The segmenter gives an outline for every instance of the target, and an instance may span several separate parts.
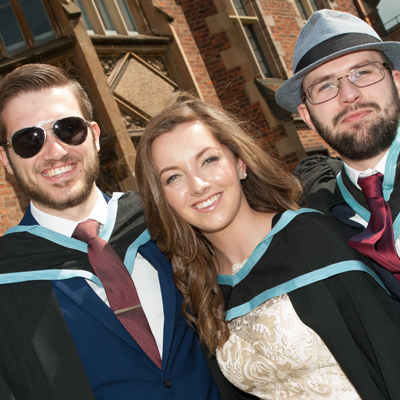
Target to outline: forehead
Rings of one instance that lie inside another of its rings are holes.
[[[218,145],[219,143],[214,137],[211,133],[207,125],[198,121],[194,121],[190,122],[184,123],[178,125],[171,131],[162,135],[156,139],[154,143],[158,142],[167,145],[172,144],[176,148],[184,147],[187,148],[187,147],[191,148],[196,146],[200,146],[206,143]]]
[[[8,135],[10,135],[17,130],[25,127],[43,125],[63,117],[74,116],[82,116],[79,104],[73,91],[68,87],[56,87],[37,91],[24,93],[10,100],[4,108],[2,115]]]
[[[218,142],[211,133],[208,127],[204,124],[197,121],[195,122],[190,122],[177,125],[174,129],[167,133],[165,133],[155,139],[152,146],[152,155],[157,168],[168,164],[175,165],[182,161],[187,161],[196,157],[206,149],[213,148],[224,149],[224,146]]]
[[[367,63],[374,61],[384,61],[381,52],[373,50],[361,51],[348,54],[329,61],[316,68],[307,74],[303,81],[302,88],[306,88],[310,85],[329,77],[339,77],[347,74],[352,69]]]

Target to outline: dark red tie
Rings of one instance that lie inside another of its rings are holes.
[[[376,261],[377,263],[393,273],[397,280],[400,281],[400,260],[397,254],[394,241],[393,226],[390,208],[384,199],[382,189],[383,175],[379,173],[357,180],[369,205],[371,216],[367,228],[361,233],[349,240],[349,245],[357,250],[362,254]]]
[[[84,242],[88,243],[88,255],[91,266],[103,284],[110,306],[119,320],[141,348],[157,366],[161,369],[161,357],[147,319],[140,302],[133,280],[121,259],[109,243],[98,236],[99,222],[90,219],[78,224],[73,234],[73,237]]]

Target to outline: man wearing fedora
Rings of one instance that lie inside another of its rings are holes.
[[[331,10],[319,10],[311,16],[300,32],[294,52],[293,63],[294,74],[276,92],[276,101],[281,107],[293,113],[298,113],[311,129],[315,130],[341,157],[312,156],[300,162],[295,171],[302,181],[308,206],[315,208],[355,228],[355,235],[348,244],[375,261],[377,271],[396,301],[400,301],[400,179],[400,98],[400,42],[383,42],[376,32],[365,22],[350,14]]]

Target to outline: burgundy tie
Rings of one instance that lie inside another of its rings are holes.
[[[362,254],[376,261],[377,263],[393,273],[397,280],[400,281],[400,260],[396,251],[394,241],[393,226],[390,208],[384,199],[382,189],[383,175],[379,173],[363,178],[359,178],[358,182],[369,205],[371,216],[367,228],[361,233],[350,239],[349,245],[357,250]]]
[[[161,359],[157,345],[142,307],[134,284],[132,279],[121,259],[109,243],[98,236],[99,222],[90,219],[78,224],[73,234],[74,238],[88,243],[88,255],[91,266],[103,284],[110,306],[122,324],[142,349],[157,366],[161,369]]]

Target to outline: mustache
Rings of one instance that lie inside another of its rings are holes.
[[[381,111],[381,107],[377,103],[373,102],[366,102],[364,103],[359,103],[355,105],[351,106],[348,106],[333,118],[333,125],[336,126],[342,118],[348,114],[349,114],[360,109],[371,108],[376,110],[377,111]]]
[[[82,160],[82,157],[76,156],[66,155],[66,156],[59,160],[50,160],[40,165],[36,166],[34,173],[39,173],[44,170],[46,169],[50,169],[57,165],[61,163],[65,163],[78,162]]]

